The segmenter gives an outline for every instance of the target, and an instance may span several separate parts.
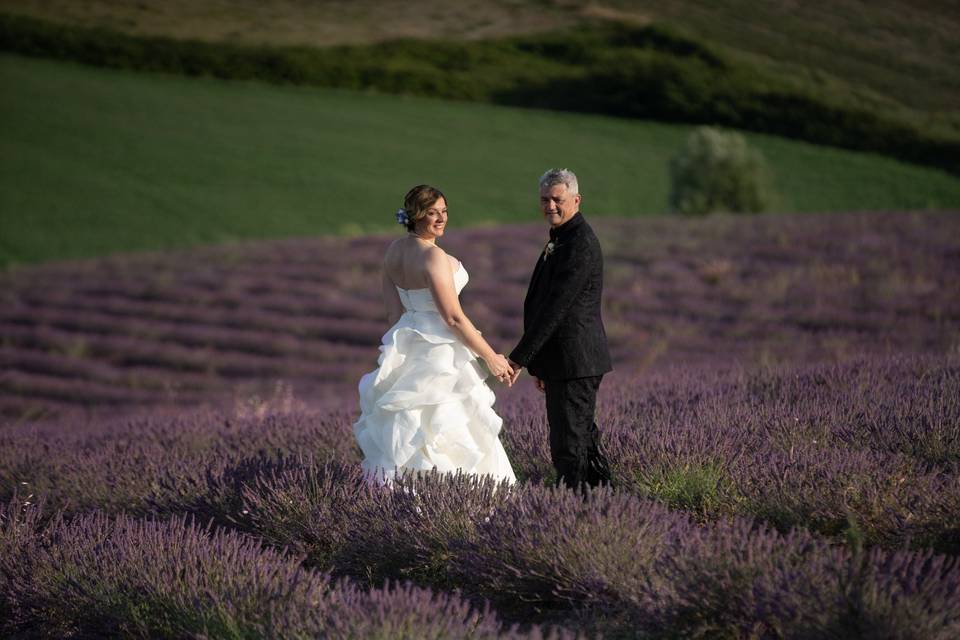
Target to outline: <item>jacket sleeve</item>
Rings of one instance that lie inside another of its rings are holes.
[[[545,304],[541,305],[536,311],[516,348],[510,354],[510,359],[525,367],[554,333],[567,312],[586,286],[598,255],[588,242],[580,240],[572,243],[568,250],[569,254],[562,258],[563,262],[557,266],[551,278]],[[546,259],[561,259],[558,256]]]

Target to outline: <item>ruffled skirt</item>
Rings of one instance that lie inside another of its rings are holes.
[[[352,428],[364,456],[363,467],[366,472],[388,482],[396,472],[411,470],[486,474],[512,483],[517,480],[498,436],[503,422],[493,409],[495,394],[484,381],[488,373],[475,356],[434,312],[408,312],[382,338],[377,369],[362,376],[359,385],[361,415]]]

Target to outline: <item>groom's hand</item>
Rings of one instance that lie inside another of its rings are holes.
[[[545,393],[545,384],[543,380],[535,377],[535,381],[536,387],[541,393]]]
[[[512,386],[517,380],[523,368],[523,366],[515,362],[511,359],[509,363],[513,371],[510,384]]]

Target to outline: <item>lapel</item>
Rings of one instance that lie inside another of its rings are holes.
[[[558,228],[551,228],[549,232],[549,242],[554,242],[557,247],[570,241],[582,225],[584,221],[583,215],[577,212],[572,218]],[[550,258],[546,257],[546,247],[540,255],[534,270],[528,289],[528,299],[535,297],[534,293],[537,289],[540,282],[547,270],[547,263]]]
[[[536,290],[539,281],[544,271],[546,262],[544,259],[545,255],[545,251],[542,251],[535,267],[528,290],[531,293]]]

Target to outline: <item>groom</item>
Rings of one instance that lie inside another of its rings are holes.
[[[579,210],[581,198],[575,173],[566,169],[550,169],[540,179],[540,208],[550,226],[549,239],[535,266],[524,303],[524,335],[509,357],[515,380],[523,366],[536,378],[537,388],[545,393],[552,462],[557,472],[557,482],[572,488],[612,483],[607,460],[601,450],[598,429],[594,419],[597,392],[603,375],[612,369],[601,313],[603,259],[599,241]]]

